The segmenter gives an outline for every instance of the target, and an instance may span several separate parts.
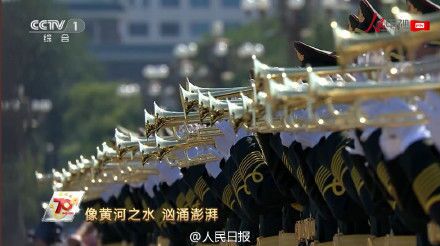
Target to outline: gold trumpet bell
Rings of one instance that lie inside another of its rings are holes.
[[[156,146],[156,145],[153,146],[142,143],[141,139],[138,143],[140,152],[142,157],[141,160],[142,164],[144,165],[148,163],[150,161],[157,158],[159,149]],[[155,140],[154,143],[156,143]]]
[[[118,128],[115,128],[115,135],[116,145],[118,145],[122,142],[124,141],[128,141],[129,139],[129,135],[127,135],[119,130]]]
[[[52,175],[54,180],[61,181],[63,180],[63,176],[62,173],[61,173],[58,171],[54,169],[52,169]]]
[[[77,159],[76,160],[75,159],[76,165],[79,169],[81,173],[84,173],[84,168],[85,168],[84,164]]]
[[[106,157],[112,158],[117,156],[116,150],[115,150],[112,148],[108,146],[106,142],[103,142],[102,144],[103,152]]]
[[[212,96],[213,95],[209,92],[208,91],[209,102],[209,106],[211,110],[210,121],[210,125],[212,125],[217,121],[224,117],[225,117],[225,112],[227,112],[228,105],[226,101],[222,100],[219,100]]]
[[[193,112],[191,112],[187,114],[185,112],[169,111],[159,107],[156,103],[154,106],[155,110],[156,120],[155,124],[156,128],[155,130],[156,132],[160,129],[165,127],[167,128],[171,128],[184,125],[195,123],[199,123],[200,119],[197,113]]]
[[[130,140],[130,136],[128,136],[123,133],[116,128],[115,129],[115,139],[117,150],[117,154],[119,158],[123,158],[121,157],[127,152],[130,147],[136,146],[136,143],[132,143]]]
[[[245,90],[249,87],[244,87],[226,88],[208,88],[196,86],[192,84],[188,79],[187,82],[186,87],[189,92],[197,92],[199,91],[203,93],[212,92],[226,92],[231,90],[232,89]]]
[[[52,175],[50,174],[44,174],[40,172],[36,171],[34,172],[37,182],[40,183],[46,183],[51,181],[52,177]]]
[[[99,146],[96,147],[97,151],[97,155],[96,155],[99,162],[101,162],[101,163],[105,161],[106,159],[106,157],[104,153],[99,147]]]
[[[201,91],[198,91],[198,108],[200,119],[203,120],[209,115],[210,111],[210,102],[209,97],[204,95]]]
[[[162,119],[173,119],[175,118],[180,119],[184,117],[184,113],[183,112],[171,111],[164,109],[159,106],[154,102],[154,108],[155,114],[158,119],[155,120]]]
[[[240,105],[229,100],[227,100],[228,108],[230,123],[231,123],[233,127],[235,132],[237,132],[240,127],[242,126],[245,121],[244,116],[245,112],[244,108],[244,104],[242,105]]]
[[[155,133],[156,145],[159,150],[158,155],[159,160],[160,160],[174,148],[179,147],[177,146],[181,145],[187,141],[178,138],[166,139],[158,136],[157,133]]]
[[[187,114],[191,111],[197,108],[198,102],[198,93],[189,91],[184,89],[180,84],[179,87],[181,103],[183,108],[184,113]]]
[[[66,181],[70,181],[70,179],[72,176],[72,174],[68,172],[65,168],[61,168],[61,173]]]
[[[288,77],[293,80],[298,80],[303,79],[307,77],[307,72],[305,68],[299,67],[274,67],[263,63],[254,57],[253,60],[253,68],[255,72],[255,79],[257,84],[256,88],[260,88],[265,86],[261,84],[266,80],[271,79],[281,82],[283,81],[284,77]],[[322,70],[331,72],[339,70],[339,67],[332,66],[328,67],[322,67]]]
[[[151,135],[156,129],[156,121],[155,123],[156,118],[155,116],[149,113],[148,112],[145,108],[144,111],[145,127],[145,134],[147,137]]]
[[[84,155],[80,155],[80,161],[85,165],[83,166],[87,169],[89,169],[93,167],[93,165],[92,161],[91,161],[83,156]]]
[[[211,119],[210,124],[212,125],[217,121],[223,118],[227,118],[229,116],[228,111],[228,105],[227,100],[221,100],[217,99],[213,96],[211,92],[208,92],[209,102],[210,107],[211,111]],[[242,104],[242,100],[240,99],[231,99],[230,101],[237,104]]]
[[[78,169],[77,165],[74,164],[70,161],[68,161],[68,169],[70,173],[75,174],[79,173],[79,167]]]
[[[64,168],[62,168],[62,173],[68,183],[71,179],[72,175],[70,172],[69,172]]]
[[[267,65],[258,60],[256,56],[254,55],[252,56],[253,64],[253,69],[255,76],[255,78],[262,77],[267,77],[265,76],[271,72],[270,70],[269,72],[270,67]]]

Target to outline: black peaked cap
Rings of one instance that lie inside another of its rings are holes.
[[[440,6],[436,4],[431,1],[427,0],[407,0],[407,3],[411,3],[415,8],[424,14],[436,12],[440,11]]]
[[[294,44],[296,51],[305,57],[304,58],[301,62],[303,67],[307,65],[311,65],[312,67],[327,66],[336,66],[337,64],[337,57],[334,53],[316,48],[299,41],[295,41]]]

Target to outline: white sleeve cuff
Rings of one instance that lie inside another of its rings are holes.
[[[430,138],[430,133],[425,126],[412,126],[410,127],[388,128],[384,128],[379,142],[382,150],[384,154],[386,160],[391,160],[395,158],[402,153],[413,143],[420,140]]]

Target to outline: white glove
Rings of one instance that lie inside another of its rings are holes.
[[[437,92],[428,91],[426,94],[425,100],[421,102],[419,106],[420,108],[425,114],[429,119],[429,121],[427,125],[428,130],[432,133],[431,134],[432,139],[438,150],[440,150],[440,96]]]
[[[148,176],[147,180],[144,184],[144,190],[148,193],[150,197],[153,197],[154,195],[153,188],[154,186],[159,184],[160,180],[158,176],[159,175],[151,175],[149,176]]]
[[[291,132],[280,132],[280,136],[282,145],[286,147],[290,147],[290,146],[295,139],[295,134]]]
[[[425,126],[411,126],[407,127],[392,127],[383,128],[379,143],[381,147],[384,154],[386,160],[390,160],[393,159],[403,152],[413,143],[419,140],[423,139],[430,138],[430,133]],[[397,98],[392,98],[387,100],[385,105],[381,109],[381,113],[404,112],[410,112],[411,110],[408,104],[402,100]]]
[[[207,150],[206,148],[206,153],[209,153],[219,158],[219,159],[223,158],[224,155],[217,149],[216,148],[212,146],[208,146]]]
[[[384,103],[374,100],[370,100],[363,102],[361,106],[361,109],[364,114],[366,114],[367,118],[373,118],[378,115],[379,115],[381,111],[380,111],[383,106],[384,108]],[[378,127],[365,127],[360,137],[361,142],[362,141],[366,141],[377,128]]]
[[[236,141],[236,137],[232,126],[226,121],[215,122],[216,127],[220,129],[222,131],[223,135],[215,137],[215,145],[217,149],[221,152],[226,159],[229,158],[230,154],[230,149],[232,146]]]
[[[300,143],[301,143],[302,148],[304,149],[308,147],[312,148],[313,147],[318,144],[321,138],[325,136],[325,133],[317,132],[297,132],[299,133],[295,133],[295,140]]]
[[[130,183],[130,191],[132,191],[132,188],[138,188],[142,186],[143,186],[144,183],[143,182],[140,182],[136,183]]]
[[[206,163],[205,167],[209,175],[215,178],[218,176],[221,171],[219,164],[220,164],[220,161],[217,160],[212,162]]]
[[[172,185],[174,182],[182,177],[182,175],[179,167],[174,167],[167,165],[165,165],[165,169],[164,167],[160,172],[159,177],[161,181],[165,182],[169,185]]]
[[[354,147],[352,148],[347,146],[345,149],[351,154],[355,154],[363,156],[365,156],[365,154],[357,136],[356,135],[354,130],[349,130],[348,132],[348,136],[352,139],[354,140]]]
[[[191,159],[195,158],[199,155],[200,155],[202,151],[201,150],[199,147],[193,147],[187,150],[188,156]]]
[[[295,133],[295,140],[300,143],[301,143],[302,148],[304,149],[308,147],[313,147],[318,143],[321,138],[325,136],[325,133],[317,132],[299,132]],[[298,110],[293,113],[294,114],[294,118],[299,119],[303,119],[301,120],[307,119],[307,112],[304,110]]]
[[[105,191],[101,193],[101,198],[104,200],[102,201],[108,202],[110,198],[114,196],[114,197],[118,197],[120,193],[123,186],[123,184],[112,184],[108,186],[107,187]]]
[[[237,132],[236,137],[236,141],[235,143],[239,140],[245,137],[247,137],[251,135],[251,133],[245,129],[241,127],[240,127]]]

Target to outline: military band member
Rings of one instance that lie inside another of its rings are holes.
[[[359,6],[360,6],[359,11],[357,16],[359,20],[359,24],[357,28],[367,33],[373,33],[377,32],[386,31],[392,33],[393,33],[386,21],[373,7],[367,0],[361,0]]]
[[[440,6],[436,4],[431,1],[427,0],[406,0],[407,4],[409,13],[416,14],[427,14],[440,11]]]
[[[232,186],[228,181],[226,177],[224,172],[220,171],[215,178],[209,180],[208,184],[213,193],[218,197],[225,206],[224,210],[227,209],[227,214],[226,219],[227,218],[225,225],[225,231],[239,231],[241,220],[249,220],[246,215],[242,212],[234,192]],[[219,164],[219,168],[224,168],[225,162],[223,158]]]

